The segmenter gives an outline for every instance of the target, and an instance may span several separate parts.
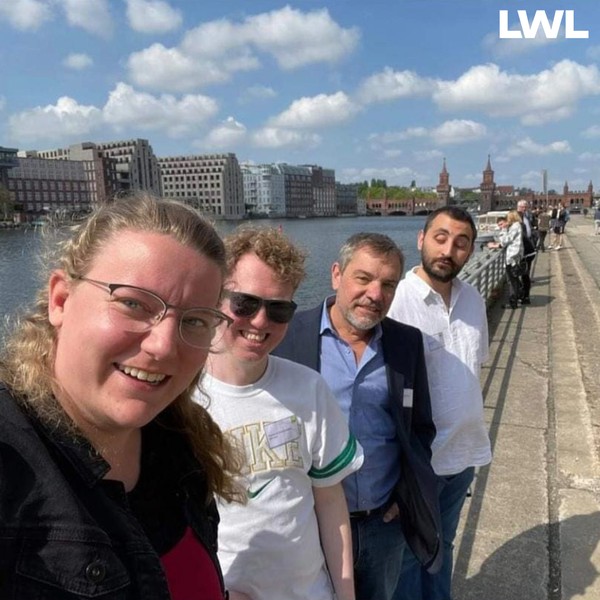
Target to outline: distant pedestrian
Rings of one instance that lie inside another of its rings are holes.
[[[555,217],[553,228],[553,234],[549,248],[558,250],[562,248],[562,239],[565,229],[566,224],[569,220],[570,216],[568,211],[562,202],[556,207]]]
[[[418,237],[418,244],[421,254],[421,265],[408,272],[397,288],[388,316],[399,321],[419,328],[423,332],[433,418],[437,432],[432,447],[432,466],[440,479],[439,494],[442,523],[443,563],[440,572],[432,574],[423,569],[412,552],[406,550],[399,584],[394,600],[449,600],[452,596],[453,544],[466,495],[474,477],[475,468],[488,464],[491,459],[491,450],[484,415],[480,378],[480,366],[488,358],[488,329],[485,303],[476,288],[456,277],[473,253],[477,231],[470,214],[459,207],[447,206],[438,209],[429,215]]]
[[[538,218],[538,248],[541,252],[545,252],[545,240],[547,235],[550,228],[550,215],[548,211],[540,211]]]
[[[595,229],[595,235],[600,235],[600,204],[599,204],[595,211],[594,215]]]
[[[518,211],[509,211],[506,217],[502,217],[498,219],[498,225],[501,230],[499,238],[499,242],[488,242],[488,248],[497,248],[502,247],[506,249],[505,259],[506,271],[509,284],[509,307],[515,310],[518,306],[518,300],[522,294],[522,282],[521,277],[525,267],[523,256],[523,241],[521,221]]]
[[[528,208],[528,204],[527,200],[520,200],[517,205],[517,211],[521,220],[524,263],[521,276],[522,287],[520,301],[524,304],[530,304],[531,272],[532,263],[536,255],[536,247],[533,224],[533,219],[531,213]]]

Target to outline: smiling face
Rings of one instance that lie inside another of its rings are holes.
[[[110,434],[138,429],[149,422],[187,388],[204,364],[209,350],[192,348],[180,339],[178,327],[179,315],[170,309],[162,321],[147,332],[130,334],[115,326],[109,317],[108,306],[111,297],[106,290],[89,282],[70,281],[62,271],[56,271],[51,276],[49,288],[49,318],[57,333],[54,374],[58,384],[55,391],[58,400],[69,415],[83,431],[98,430]],[[221,271],[216,263],[167,235],[127,230],[113,235],[101,248],[85,276],[100,281],[138,286],[154,292],[169,304],[184,308],[204,306],[215,308],[218,302],[222,283]]]
[[[418,247],[421,253],[422,268],[429,283],[436,282],[447,283],[456,277],[472,254],[474,246],[473,233],[469,223],[454,219],[447,214],[441,213],[431,223],[427,232],[420,231],[418,239]]]
[[[370,332],[386,315],[393,299],[395,291],[401,276],[402,265],[397,255],[388,256],[374,253],[369,247],[361,247],[356,250],[343,271],[337,261],[332,268],[332,287],[337,292],[331,315],[334,325],[343,338],[345,328],[354,334]]]
[[[288,325],[271,321],[267,316],[264,305],[259,309],[257,313],[249,317],[239,317],[232,311],[229,299],[225,298],[221,307],[222,311],[233,319],[233,323],[226,331],[211,362],[215,364],[214,374],[220,379],[233,383],[225,374],[230,366],[242,377],[234,382],[240,385],[244,383],[252,383],[259,379],[266,368],[269,354],[282,340],[287,330]],[[225,285],[226,290],[246,293],[266,299],[291,300],[295,289],[291,283],[282,282],[274,271],[254,253],[247,253],[239,259]]]

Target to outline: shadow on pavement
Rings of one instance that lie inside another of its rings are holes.
[[[561,587],[560,571],[552,573],[550,582],[539,576],[548,570],[547,546],[550,535],[550,527],[558,528],[558,525],[540,525],[526,531],[505,543],[486,559],[478,573],[467,579],[463,576],[464,570],[457,568],[453,583],[454,596],[463,600],[525,600],[529,598],[544,598],[566,600],[571,600],[585,593],[588,587],[594,584],[599,574],[591,560],[600,539],[600,513],[596,513],[571,517],[560,523],[560,531],[566,539],[575,539],[579,542],[576,547],[569,548],[569,563],[577,567],[567,570],[562,576],[562,592]],[[549,589],[540,589],[545,584]]]

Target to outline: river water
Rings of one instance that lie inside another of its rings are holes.
[[[403,249],[406,257],[406,267],[410,268],[419,262],[419,254],[416,245],[417,234],[424,224],[425,217],[357,217],[353,218],[335,218],[253,221],[255,225],[279,227],[296,243],[308,252],[307,267],[307,276],[294,297],[302,310],[315,305],[331,292],[330,279],[330,267],[335,260],[340,247],[349,236],[357,232],[374,231],[388,235]],[[0,315],[7,315],[23,308],[32,300],[38,287],[40,230],[0,230]],[[238,224],[230,222],[218,222],[217,229],[224,234],[232,231]]]

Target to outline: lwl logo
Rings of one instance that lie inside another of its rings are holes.
[[[554,12],[554,17],[551,24],[545,10],[536,10],[531,23],[526,10],[517,10],[521,28],[520,30],[509,30],[508,20],[509,16],[509,10],[499,10],[499,37],[502,39],[518,39],[523,38],[532,39],[536,38],[540,26],[542,27],[544,34],[547,39],[557,39],[559,34],[562,22],[564,16],[565,26],[565,38],[570,39],[589,39],[589,30],[575,30],[575,19],[574,10],[558,10]]]

